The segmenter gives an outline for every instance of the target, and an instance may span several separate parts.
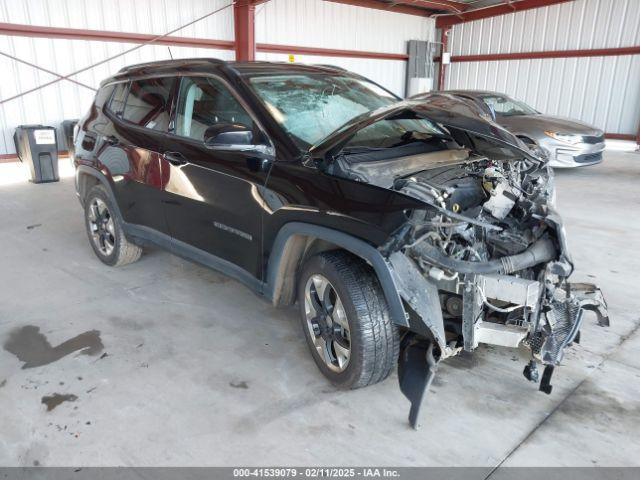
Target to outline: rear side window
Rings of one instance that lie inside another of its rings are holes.
[[[109,110],[118,117],[121,118],[123,114],[128,90],[128,83],[117,83],[115,89],[109,105]]]
[[[170,103],[171,93],[175,80],[172,78],[157,78],[134,81],[131,82],[128,96],[126,100],[126,105],[124,110],[123,119],[142,127],[160,131],[167,131],[170,120]]]

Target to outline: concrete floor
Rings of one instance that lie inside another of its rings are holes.
[[[236,282],[158,250],[148,251],[138,263],[119,269],[106,268],[93,256],[84,231],[81,209],[73,193],[73,179],[42,185],[22,183],[0,186],[0,346],[19,331],[48,349],[48,364],[25,369],[16,355],[0,347],[0,465],[93,466],[309,465],[468,466],[617,466],[640,465],[640,296],[637,291],[640,236],[640,154],[608,153],[603,165],[557,173],[558,203],[565,217],[577,270],[573,279],[600,283],[610,306],[612,327],[598,328],[590,315],[582,332],[582,344],[572,348],[554,378],[554,393],[545,396],[522,377],[523,360],[517,351],[482,348],[471,358],[457,358],[443,364],[429,395],[424,429],[416,433],[407,427],[408,404],[399,391],[395,374],[380,385],[356,391],[336,391],[323,379],[307,351],[294,309],[275,309]],[[42,399],[55,394],[76,396],[48,411]],[[93,345],[87,355],[77,349]]]

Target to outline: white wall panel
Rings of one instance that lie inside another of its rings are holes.
[[[151,34],[163,34],[221,7],[231,4],[233,0],[7,0],[0,0],[0,22],[71,28],[132,32]],[[233,40],[233,8],[227,8],[219,13],[205,19],[174,34],[178,36]]]
[[[295,63],[320,64],[331,65],[344,68],[373,80],[399,96],[404,96],[406,77],[406,62],[402,61],[388,60],[375,60],[354,58],[334,57],[329,57],[305,55],[295,55]],[[270,53],[258,53],[256,57],[260,60],[279,62],[284,62],[288,61],[288,55],[284,54]]]
[[[432,19],[336,4],[319,0],[273,0],[257,8],[256,21],[257,42],[327,48],[399,53],[406,53],[408,39],[433,40],[435,23]],[[69,28],[117,31],[150,34],[162,34],[216,9],[231,4],[231,0],[0,0],[0,22]],[[58,126],[64,119],[78,118],[86,112],[93,97],[92,91],[66,81],[62,81],[0,106],[0,154],[14,153],[12,135],[17,124],[42,123]],[[136,46],[121,43],[0,36],[0,50],[61,74],[68,74]],[[298,62],[334,64],[369,77],[400,95],[404,93],[406,61],[377,60],[311,56],[295,56]],[[0,99],[5,99],[52,80],[54,76],[0,56],[0,69],[4,74],[0,87]],[[125,65],[170,58],[167,46],[144,46],[138,50],[77,75],[75,79],[94,87]],[[228,8],[172,35],[233,41],[233,10]],[[174,58],[197,57],[213,57],[233,61],[234,52],[221,50],[170,47]],[[257,58],[276,61],[287,60],[287,55],[259,53]]]
[[[572,117],[594,124],[610,133],[636,134],[640,121],[640,55],[568,58],[453,63],[449,66],[445,86],[449,89],[483,89],[503,92],[523,100],[544,113]],[[640,45],[640,0],[576,0],[571,2],[460,24],[453,27],[449,43],[453,55],[473,55],[482,54],[627,47]]]
[[[433,40],[435,21],[427,18],[315,0],[272,0],[256,8],[256,34],[257,42],[326,48],[359,50],[394,53],[407,53],[407,40]]]
[[[92,0],[0,0],[0,22],[71,28],[117,31],[150,34],[162,34],[232,2],[229,0]],[[94,95],[93,91],[66,81],[62,81],[1,105],[0,106],[0,154],[14,154],[13,133],[16,126],[22,124],[41,123],[57,126],[64,120],[81,117],[88,110]],[[70,73],[137,46],[123,43],[0,36],[0,50],[63,75]],[[5,99],[55,79],[53,76],[0,55],[0,71],[4,73],[0,88],[0,99]],[[73,78],[96,88],[101,80],[113,74],[126,65],[170,58],[169,49],[165,46],[149,45],[80,74]],[[233,40],[233,13],[230,7],[221,12],[172,35],[227,40]],[[234,54],[230,51],[181,47],[170,47],[173,58],[210,57],[233,60]],[[59,134],[58,141],[60,148],[64,147],[63,139]]]
[[[640,0],[576,0],[575,1],[464,23],[453,26],[449,46],[453,55],[470,55],[496,53],[509,53],[539,51],[608,48],[635,46],[640,45]]]
[[[408,40],[426,40],[433,41],[435,33],[435,20],[426,18],[315,0],[272,0],[256,8],[256,37],[258,43],[265,43],[335,49],[356,50],[406,54]],[[342,67],[372,79],[402,97],[405,90],[406,62],[402,61],[296,55],[296,61],[315,64],[330,64]],[[273,61],[287,61],[287,55],[258,53],[258,58]]]
[[[63,120],[78,118],[84,115],[90,106],[95,92],[67,81],[61,81],[0,105],[0,154],[14,153],[13,135],[16,125],[41,123],[58,127]],[[136,46],[135,44],[35,38],[13,37],[0,36],[0,50],[53,71],[65,74],[95,63]],[[0,85],[0,98],[5,99],[56,79],[56,77],[0,55],[0,71],[7,72]],[[115,73],[124,66],[143,62],[170,59],[169,51],[166,46],[149,45],[75,76],[76,80],[96,88],[102,80]],[[234,53],[230,51],[171,46],[172,58],[214,57],[226,60],[234,60]],[[58,138],[59,147],[64,148],[64,141],[59,133]]]

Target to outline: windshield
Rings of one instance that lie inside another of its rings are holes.
[[[481,97],[485,104],[494,112],[497,117],[503,117],[523,115],[530,115],[537,114],[538,112],[523,102],[504,96],[493,95],[495,96],[483,96]]]
[[[318,74],[292,74],[286,75],[253,77],[249,79],[250,84],[269,110],[274,118],[287,132],[301,148],[306,149],[323,139],[354,118],[362,114],[398,102],[398,98],[370,81],[356,78]]]

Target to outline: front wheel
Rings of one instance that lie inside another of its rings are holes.
[[[377,278],[371,268],[360,259],[345,251],[335,251],[322,253],[310,258],[304,266],[298,282],[298,294],[303,330],[315,362],[323,374],[336,386],[353,389],[377,383],[385,379],[396,365],[399,347],[399,336],[397,328],[391,321],[387,303]]]

